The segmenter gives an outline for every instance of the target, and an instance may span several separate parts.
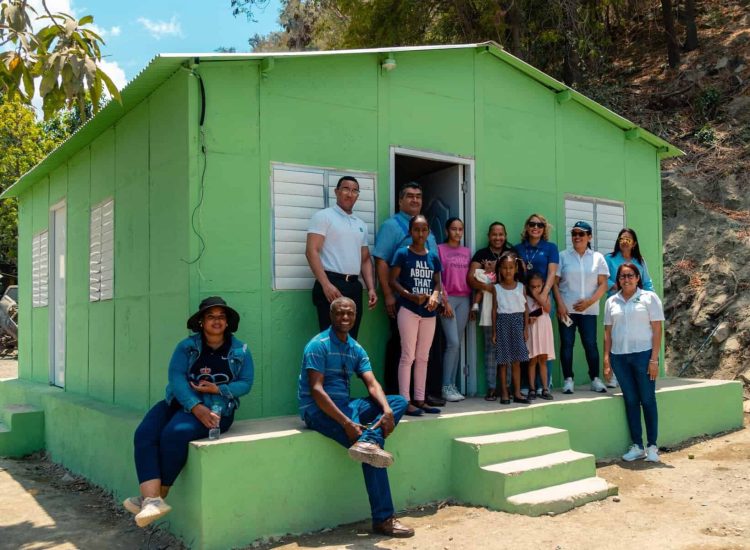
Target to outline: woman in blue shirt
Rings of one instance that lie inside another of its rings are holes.
[[[605,258],[609,269],[608,292],[608,296],[612,296],[619,290],[616,275],[619,266],[625,263],[633,263],[639,270],[641,275],[642,289],[649,291],[654,291],[653,283],[648,271],[646,263],[641,254],[636,233],[632,228],[623,228],[619,233],[612,252],[606,255]]]

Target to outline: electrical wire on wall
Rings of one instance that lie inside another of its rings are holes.
[[[202,279],[204,278],[200,268],[199,262],[203,255],[206,249],[206,242],[198,227],[202,226],[201,216],[205,193],[205,179],[207,168],[207,154],[204,123],[206,112],[206,96],[204,83],[201,76],[193,67],[189,69],[190,74],[196,78],[199,85],[201,105],[200,109],[199,128],[199,132],[200,148],[203,164],[201,172],[198,201],[191,214],[191,227],[193,232],[197,237],[199,241],[199,250],[197,256],[191,260],[182,259],[182,261],[190,265],[198,263],[197,267],[199,275]],[[196,65],[200,62],[196,57],[194,61]],[[198,218],[198,222],[196,225],[196,214]]]

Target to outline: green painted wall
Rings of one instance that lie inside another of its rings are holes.
[[[497,218],[507,224],[510,241],[517,242],[523,219],[534,210],[545,214],[556,228],[552,239],[565,246],[564,198],[567,193],[625,201],[628,224],[636,227],[655,280],[661,280],[659,164],[655,149],[641,141],[627,141],[623,132],[573,101],[559,104],[553,92],[490,54],[460,49],[397,53],[397,69],[381,73],[377,54],[277,58],[271,70],[262,75],[259,61],[206,61],[195,66],[205,85],[206,107],[203,135],[199,130],[200,98],[197,78],[179,70],[150,96],[61,167],[21,196],[21,278],[29,281],[31,235],[47,226],[49,205],[67,195],[69,216],[67,390],[111,403],[143,410],[163,395],[168,360],[175,343],[185,335],[184,321],[201,297],[222,294],[243,316],[238,336],[248,342],[256,361],[256,384],[237,415],[242,418],[290,414],[296,410],[296,384],[302,348],[318,327],[308,291],[272,291],[270,166],[274,162],[375,172],[379,223],[390,214],[390,146],[395,145],[475,158],[475,233],[477,246],[484,246],[486,225]],[[115,198],[116,288],[114,301],[88,303],[88,211],[109,196]],[[29,309],[22,306],[21,377],[45,383],[48,375],[47,308]],[[359,339],[371,353],[377,373],[381,372],[387,329],[383,309],[366,313]],[[586,379],[582,361],[576,361],[580,382]],[[478,377],[483,392],[480,342]]]

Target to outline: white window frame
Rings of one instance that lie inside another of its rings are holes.
[[[575,222],[580,220],[590,223],[594,233],[591,245],[593,249],[604,254],[613,251],[616,235],[622,228],[627,227],[625,202],[580,195],[567,194],[564,196],[566,248],[572,248],[570,230]],[[612,209],[620,209],[622,213],[621,221],[611,221],[604,219],[616,214]],[[575,208],[568,202],[590,205],[590,213]],[[615,234],[615,238],[601,238],[605,231]]]
[[[49,298],[49,230],[45,229],[32,236],[32,308],[48,307]]]
[[[114,199],[110,197],[91,208],[90,214],[89,255],[89,298],[90,302],[109,300],[113,299],[114,291]]]
[[[377,228],[377,178],[375,173],[370,172],[271,162],[270,180],[272,207],[271,224],[271,274],[273,290],[310,290],[315,280],[306,260],[304,250],[310,219],[314,213],[335,204],[335,187],[341,176],[354,176],[360,183],[361,194],[352,212],[365,221],[368,227],[368,242],[371,248]],[[290,252],[279,251],[285,245]],[[282,237],[289,240],[277,240],[277,236]],[[278,271],[288,271],[282,276]],[[281,254],[288,257],[282,259]]]

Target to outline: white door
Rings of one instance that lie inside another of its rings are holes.
[[[66,238],[66,205],[62,203],[51,209],[50,214],[49,262],[51,279],[50,288],[50,384],[60,387],[64,387],[65,379],[65,359],[66,291],[65,278]]]

